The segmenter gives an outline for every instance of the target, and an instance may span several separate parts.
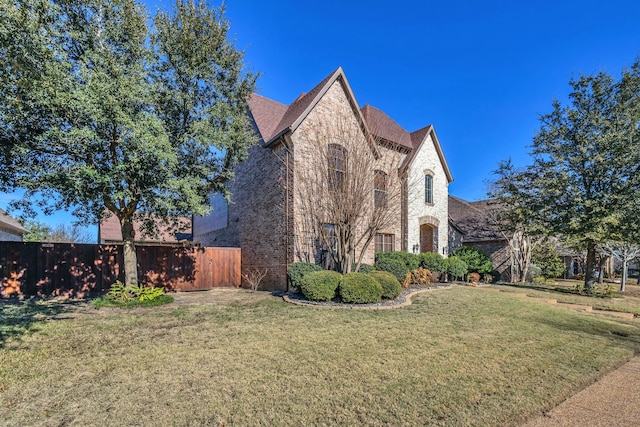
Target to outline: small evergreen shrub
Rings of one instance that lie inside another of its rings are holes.
[[[382,285],[373,277],[368,274],[352,272],[342,277],[339,287],[339,293],[343,302],[348,303],[362,304],[379,302],[381,300],[383,293]]]
[[[442,256],[437,253],[431,252],[427,252],[419,255],[420,261],[420,267],[430,270],[433,273],[441,273],[446,271],[444,260]]]
[[[298,291],[304,276],[309,273],[324,270],[318,265],[309,263],[297,262],[289,265],[287,270],[287,274],[290,286],[294,291]]]
[[[373,266],[368,264],[362,263],[359,268],[358,272],[363,273],[367,273],[367,274],[375,270]],[[352,268],[353,270],[354,272],[355,270],[355,263]]]
[[[533,282],[535,277],[542,277],[542,269],[535,264],[534,265],[533,263],[529,265],[529,267],[527,271],[526,278],[527,282]]]
[[[453,251],[451,255],[462,259],[467,265],[467,272],[488,273],[492,271],[493,267],[491,259],[485,253],[474,247],[466,246],[461,246]]]
[[[402,261],[395,259],[383,259],[378,261],[377,260],[375,266],[377,270],[385,271],[391,273],[397,278],[399,282],[403,282],[407,274],[410,270]]]
[[[414,254],[405,252],[397,251],[391,252],[380,252],[376,253],[376,264],[380,261],[392,260],[396,260],[401,262],[407,267],[407,271],[412,271],[416,269],[420,266],[420,259],[419,255]]]
[[[455,256],[451,256],[444,260],[447,274],[456,279],[462,277],[467,271],[467,264],[461,259]]]
[[[403,287],[407,288],[412,285],[421,286],[426,286],[430,285],[432,278],[432,274],[430,270],[423,268],[418,268],[412,272],[408,273],[405,279],[405,284],[404,282]]]
[[[334,271],[315,271],[305,274],[300,284],[300,291],[309,301],[328,301],[334,298],[342,276],[341,274]]]
[[[369,273],[367,273],[378,281],[382,287],[383,291],[382,298],[393,299],[397,298],[400,294],[402,289],[400,284],[396,277],[392,274],[384,271],[373,271]]]

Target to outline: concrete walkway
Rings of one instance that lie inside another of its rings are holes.
[[[640,426],[640,357],[636,357],[629,362],[568,399],[558,406],[539,417],[530,421],[523,427],[556,427],[635,426]]]

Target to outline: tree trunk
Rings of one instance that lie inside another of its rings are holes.
[[[623,292],[626,290],[626,285],[628,270],[627,272],[628,266],[628,262],[626,258],[624,258],[622,262],[622,274],[620,291]]]
[[[138,284],[137,260],[137,256],[134,242],[135,238],[135,232],[132,219],[126,218],[121,220],[121,228],[124,244],[124,256],[125,278],[125,285]]]
[[[586,294],[591,294],[595,281],[593,273],[596,255],[596,249],[594,243],[589,243],[587,247],[587,257],[586,262],[585,281],[584,286]]]
[[[598,283],[602,285],[604,278],[604,265],[605,265],[608,258],[609,257],[603,256],[602,256],[598,264],[599,271],[598,276]]]

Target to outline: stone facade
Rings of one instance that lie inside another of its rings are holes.
[[[408,196],[407,203],[408,207],[407,224],[407,251],[412,252],[420,252],[431,251],[436,252],[446,257],[448,253],[448,179],[435,147],[433,133],[429,132],[419,146],[408,168]],[[433,235],[433,248],[427,248],[421,247],[421,241],[424,242],[424,236],[421,240],[421,229],[423,233],[431,228]],[[432,203],[426,203],[425,198],[425,175],[430,175],[432,179]]]

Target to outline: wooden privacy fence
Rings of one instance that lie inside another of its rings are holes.
[[[123,245],[47,243],[0,242],[0,298],[29,295],[83,297],[91,293],[106,292],[115,280],[124,281]],[[139,282],[146,285],[162,286],[170,290],[204,290],[220,287],[241,286],[241,250],[236,248],[150,246],[137,246]]]

